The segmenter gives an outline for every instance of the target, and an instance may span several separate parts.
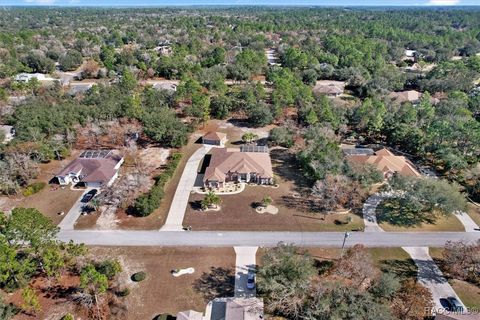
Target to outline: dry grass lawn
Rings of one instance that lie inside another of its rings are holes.
[[[379,226],[386,231],[397,232],[435,232],[456,231],[461,232],[465,231],[464,227],[458,219],[453,215],[440,215],[434,224],[423,223],[419,226],[411,227],[406,227],[396,226],[385,222],[379,223]]]
[[[475,308],[480,310],[480,287],[462,280],[457,279],[447,278],[452,287],[467,307],[471,308]],[[430,255],[437,261],[438,266],[442,269],[443,265],[442,264],[443,255],[444,248],[429,248]]]
[[[455,279],[451,279],[449,282],[462,301],[466,307],[478,310],[480,310],[480,287],[474,285],[464,281]]]
[[[296,162],[293,155],[282,149],[275,149],[271,151],[273,171],[280,187],[276,188],[265,186],[247,186],[244,191],[238,194],[219,196],[222,200],[220,211],[213,211],[203,212],[199,210],[201,201],[205,195],[195,194],[191,195],[183,224],[190,226],[195,230],[266,231],[343,231],[359,229],[363,228],[363,221],[361,217],[352,213],[323,215],[315,214],[314,209],[310,203],[303,198],[294,197],[293,194],[309,194],[309,182],[305,180],[301,169]],[[267,213],[260,214],[255,211],[255,204],[261,201],[264,196],[271,196],[273,203],[280,211],[275,216]],[[348,217],[352,218],[350,223],[342,223],[347,221]]]
[[[470,203],[468,204],[468,208],[467,210],[470,217],[480,226],[480,207],[474,205]]]
[[[40,171],[39,176],[30,183],[39,182],[43,182],[47,184],[44,189],[37,193],[27,197],[19,196],[10,200],[10,206],[14,207],[35,208],[51,219],[56,225],[64,218],[57,214],[62,211],[66,214],[84,191],[72,190],[68,187],[59,188],[58,185],[48,185],[48,183],[54,176],[57,173],[76,156],[77,152],[74,152],[71,156],[64,160],[60,161],[52,161],[48,163],[39,165]],[[55,191],[51,187],[56,187]]]
[[[129,287],[131,292],[124,300],[128,311],[127,319],[152,319],[156,314],[167,313],[174,315],[180,311],[192,309],[197,311],[204,312],[207,302],[214,297],[223,296],[232,296],[233,292],[235,261],[235,254],[233,248],[170,248],[148,247],[96,247],[91,250],[96,257],[107,257],[119,259],[124,267],[119,280],[123,286]],[[195,268],[195,274],[186,275],[176,278],[171,275],[171,270],[178,268],[188,268],[189,266]],[[130,280],[131,274],[144,270],[147,274],[146,280],[136,283]]]

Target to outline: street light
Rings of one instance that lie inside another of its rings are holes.
[[[341,257],[343,257],[344,251],[345,243],[347,239],[350,235],[350,233],[349,232],[345,232],[343,241],[341,253]]]

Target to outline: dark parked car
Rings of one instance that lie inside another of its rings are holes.
[[[98,190],[97,189],[93,189],[91,190],[85,194],[81,200],[82,203],[87,203],[93,199],[94,197],[98,192]]]
[[[464,309],[461,303],[454,297],[449,297],[447,298],[448,302],[452,305],[452,307],[451,311],[463,312],[464,310]]]
[[[247,277],[247,289],[251,290],[255,288],[255,275],[254,271],[249,270]]]

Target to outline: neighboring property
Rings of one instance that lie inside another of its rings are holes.
[[[415,50],[406,49],[404,52],[404,55],[402,59],[404,61],[415,61],[417,51]]]
[[[278,59],[276,51],[275,49],[265,49],[265,53],[267,60],[269,66],[281,66],[281,64],[277,61],[279,61],[279,57]]]
[[[164,90],[171,91],[175,92],[177,89],[177,84],[172,82],[157,82],[153,84],[152,87],[157,90]]]
[[[75,95],[88,92],[95,84],[94,82],[70,82],[69,84],[70,88],[68,92],[70,95],[75,96]]]
[[[401,104],[407,102],[415,103],[419,101],[422,95],[422,93],[414,90],[408,90],[410,91],[392,92],[390,93],[388,97],[393,101],[398,103]]]
[[[60,172],[56,176],[60,185],[77,184],[75,183],[83,182],[88,187],[101,187],[110,186],[118,176],[119,169],[124,160],[122,156],[112,150],[88,150],[81,153],[79,157],[71,162]]]
[[[205,144],[214,145],[223,147],[225,144],[227,140],[227,136],[225,133],[219,132],[207,132],[202,138],[202,143]]]
[[[59,81],[59,79],[56,79],[45,74],[39,73],[21,73],[17,75],[16,75],[14,79],[15,81],[22,82],[27,82],[34,78],[35,78],[40,82],[44,84],[52,84],[56,81]]]
[[[263,300],[258,298],[217,298],[207,304],[205,315],[204,317],[202,313],[190,310],[181,312],[177,314],[177,320],[259,320],[264,319],[264,307]]]
[[[415,168],[413,164],[404,156],[396,156],[388,150],[384,148],[372,153],[371,154],[372,149],[358,148],[353,149],[343,149],[347,161],[350,163],[365,164],[370,164],[374,166],[383,173],[385,179],[389,178],[396,174],[407,176],[420,176],[420,173]]]
[[[2,142],[4,144],[9,142],[14,139],[15,134],[15,130],[13,126],[5,125],[0,125],[0,131],[2,131],[4,135],[4,138]]]
[[[320,80],[316,82],[316,84],[313,89],[313,92],[318,95],[322,94],[331,97],[337,97],[344,93],[345,86],[345,82],[339,81],[324,80]]]
[[[205,188],[223,188],[228,184],[242,182],[246,183],[269,184],[273,184],[273,172],[271,162],[270,154],[263,152],[242,152],[238,149],[216,148],[212,152],[210,162],[206,170],[203,180]]]

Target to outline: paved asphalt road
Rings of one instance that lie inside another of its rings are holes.
[[[204,246],[209,247],[256,246],[268,247],[277,245],[281,241],[288,243],[293,243],[298,246],[341,247],[344,236],[342,232],[240,232],[234,231],[230,232],[204,231],[133,231],[111,230],[60,230],[59,239],[65,241],[73,240],[75,242],[90,245],[113,246]],[[444,245],[447,240],[458,241],[463,240],[468,242],[480,239],[480,232],[456,232],[400,233],[388,232],[374,233],[352,232],[346,242],[346,246],[352,246],[356,244],[362,244],[369,247],[439,247]]]

